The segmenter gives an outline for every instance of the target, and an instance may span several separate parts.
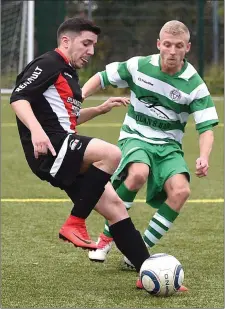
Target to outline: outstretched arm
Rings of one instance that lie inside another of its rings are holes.
[[[87,108],[81,109],[79,118],[78,119],[77,123],[78,125],[88,121],[92,119],[97,116],[107,113],[113,108],[115,107],[126,106],[130,103],[130,100],[128,98],[124,97],[112,97],[110,98],[102,104],[98,106],[94,107]]]
[[[87,81],[84,85],[82,89],[82,95],[84,99],[93,94],[98,90],[102,88],[103,89],[108,86],[116,87],[121,88],[128,88],[129,86],[129,81],[132,80],[132,76],[130,72],[130,71],[133,67],[137,68],[138,62],[139,57],[135,57],[123,62],[114,62],[107,65],[106,66],[105,71],[100,72],[96,74]]]
[[[199,135],[199,141],[200,154],[199,158],[196,161],[196,171],[195,173],[197,177],[202,177],[207,176],[209,165],[209,159],[213,144],[214,140],[214,135],[212,130],[208,130]]]
[[[84,99],[93,94],[97,91],[101,89],[101,80],[99,75],[98,73],[93,76],[86,82],[82,88],[82,95],[83,99]]]

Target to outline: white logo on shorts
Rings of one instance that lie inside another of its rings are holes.
[[[81,142],[77,149],[78,150],[82,147],[82,143]]]
[[[69,144],[69,146],[72,151],[76,148],[78,143],[79,143],[79,140],[77,139],[74,140],[72,139]],[[80,150],[81,145],[79,148]]]

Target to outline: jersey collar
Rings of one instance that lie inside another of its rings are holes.
[[[160,61],[161,59],[159,55],[158,63],[161,73],[164,73],[162,74],[167,75],[172,77],[176,77],[182,74],[186,69],[188,65],[187,59],[185,58],[183,59],[184,63],[184,64],[180,71],[176,72],[175,74],[171,75],[165,72],[161,71],[161,63]]]
[[[60,54],[61,57],[65,60],[68,65],[69,63],[69,62],[68,58],[64,55],[62,51],[57,48],[55,48],[55,51],[59,54]]]

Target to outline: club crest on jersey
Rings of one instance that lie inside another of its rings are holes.
[[[180,102],[179,101],[181,98],[181,94],[177,89],[173,89],[170,93],[169,95],[172,100],[176,102]]]

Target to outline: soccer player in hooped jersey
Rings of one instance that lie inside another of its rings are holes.
[[[152,248],[170,228],[177,217],[190,194],[190,188],[189,184],[190,178],[189,170],[183,156],[182,146],[182,139],[189,114],[194,116],[197,130],[199,134],[199,156],[196,161],[196,177],[207,177],[209,165],[209,158],[214,139],[213,132],[213,127],[218,124],[218,118],[215,107],[207,87],[195,69],[185,58],[185,54],[189,52],[191,46],[189,29],[181,22],[173,20],[166,23],[161,29],[157,43],[159,54],[142,57],[134,57],[124,62],[115,62],[107,65],[105,71],[96,74],[83,86],[82,93],[84,99],[99,89],[110,85],[121,88],[129,87],[131,103],[120,131],[118,144],[122,152],[122,158],[120,164],[112,178],[113,185],[128,210],[131,206],[137,193],[147,181],[147,190],[146,203],[157,209],[146,230],[143,237],[147,247]],[[111,248],[113,240],[106,221],[104,230],[98,240],[98,250],[89,252],[90,260],[103,262]],[[136,287],[141,287],[139,280]],[[129,265],[129,260],[124,259]]]

